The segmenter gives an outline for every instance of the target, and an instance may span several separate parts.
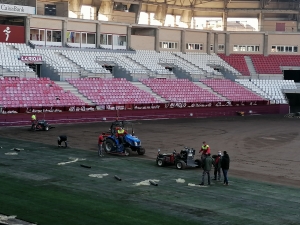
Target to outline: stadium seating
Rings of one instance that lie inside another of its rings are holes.
[[[42,106],[63,106],[82,105],[86,104],[81,100],[69,92],[65,92],[63,89],[48,78],[44,78],[40,79],[36,78],[2,78],[0,81],[0,104],[4,107],[19,107]]]
[[[196,66],[204,71],[213,75],[217,75],[222,76],[222,73],[219,72],[215,70],[210,66],[208,65],[212,65],[215,64],[224,66],[225,68],[235,74],[240,75],[238,71],[229,65],[225,62],[217,55],[213,54],[209,55],[204,53],[188,53],[184,54],[180,52],[176,53],[175,54],[179,57],[180,57]]]
[[[163,56],[163,55],[155,51],[149,50],[138,50],[137,49],[136,54],[131,54],[127,56],[132,59],[155,74],[166,75],[172,75],[174,76],[173,72],[166,69],[165,68],[165,67],[159,64],[160,62],[160,58],[164,57]]]
[[[243,54],[232,54],[228,56],[227,56],[224,54],[219,54],[220,58],[221,58],[230,65],[242,74],[242,75],[246,76],[250,76],[250,73],[246,62]]]
[[[285,96],[283,92],[283,89],[297,89],[295,82],[292,80],[264,80],[252,79],[251,81],[247,81],[238,79],[239,80],[235,80],[240,83],[246,87],[258,93],[262,96],[267,99],[272,103],[288,104]]]
[[[130,82],[123,78],[119,79],[110,79],[92,78],[87,79],[68,79],[67,81],[75,87],[76,87],[81,94],[85,96],[94,103],[102,105],[109,104],[133,104],[156,103],[160,103],[160,101],[154,97],[149,93],[140,89],[133,85]]]
[[[253,101],[266,100],[242,86],[236,83],[229,80],[209,79],[204,79],[199,81],[210,87],[216,92],[225,97],[231,101]]]
[[[30,76],[35,77],[35,75],[34,71],[27,66],[23,62],[19,60],[19,52],[15,50],[12,50],[10,49],[14,47],[10,44],[9,46],[7,43],[0,43],[0,66],[5,70],[8,72],[19,74],[15,72],[21,72],[20,74],[26,74]],[[1,73],[2,71],[1,69],[0,73],[2,74],[4,74],[4,71]]]
[[[140,81],[144,84],[148,86],[152,91],[166,99],[167,101],[176,102],[208,102],[223,101],[222,99],[207,90],[201,88],[188,80],[184,79],[141,79]]]
[[[300,56],[298,55],[271,55],[267,56],[259,55],[250,55],[251,58],[255,69],[258,74],[282,74],[282,70],[281,70],[280,66],[300,66]]]

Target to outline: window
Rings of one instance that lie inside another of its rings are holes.
[[[219,44],[218,47],[218,51],[224,51],[225,49],[225,48],[224,44]]]
[[[245,45],[234,45],[233,50],[233,51],[238,52],[258,52],[259,50],[259,46]],[[224,45],[223,46],[224,48]]]
[[[118,36],[118,45],[121,46],[126,46],[126,38],[127,40],[126,36]]]
[[[105,45],[112,45],[112,34],[101,34],[100,37],[100,44]]]
[[[298,46],[271,46],[271,52],[298,52]]]
[[[169,42],[163,41],[165,42],[160,42],[160,48],[169,49],[177,49],[178,47],[178,43],[176,42]]]
[[[213,51],[214,47],[213,48],[213,44],[210,45],[210,50]]]
[[[203,44],[199,43],[186,43],[186,49],[189,50],[203,50]]]
[[[46,38],[46,42],[61,42],[61,32],[60,30],[56,30],[38,29],[30,29],[30,40],[35,41],[45,41]]]

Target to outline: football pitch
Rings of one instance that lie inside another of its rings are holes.
[[[178,170],[173,167],[157,167],[154,160],[135,157],[106,156],[102,158],[98,157],[96,152],[73,148],[67,149],[62,149],[49,145],[5,138],[0,138],[0,176],[1,180],[0,191],[0,214],[9,216],[14,215],[19,219],[36,224],[51,225],[101,224],[132,225],[195,224],[245,224],[249,225],[280,224],[299,224],[300,218],[299,212],[300,200],[299,188],[253,181],[231,177],[229,172],[230,186],[223,186],[223,182],[212,182],[211,186],[199,186],[202,170],[193,168],[184,170]],[[150,184],[149,180],[154,181],[159,185],[155,186]],[[121,181],[115,179],[115,175],[122,179]]]

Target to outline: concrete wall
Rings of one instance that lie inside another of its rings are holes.
[[[159,41],[168,41],[177,42],[179,43],[181,39],[181,32],[180,30],[170,29],[165,29],[161,28],[159,32]]]
[[[113,11],[111,19],[111,21],[116,22],[131,24],[134,24],[135,22],[135,13],[130,12],[114,11]]]
[[[284,23],[285,25],[285,32],[296,32],[297,30],[297,21],[282,21],[268,20],[264,20],[262,24],[262,31],[276,31],[276,23]]]
[[[264,34],[262,33],[231,33],[230,36],[230,47],[229,47],[231,55],[232,54],[236,54],[240,53],[247,54],[262,54],[263,52],[264,38]],[[233,46],[236,45],[250,45],[259,46],[259,52],[234,52],[233,50]]]
[[[296,33],[294,34],[273,34],[269,33],[268,38],[268,53],[271,54],[295,54],[299,55],[300,53],[300,48],[299,50],[300,42],[300,35]],[[272,45],[279,45],[294,46],[298,46],[298,52],[295,53],[291,52],[283,53],[285,52],[271,52],[271,49]]]
[[[166,29],[160,28],[159,31],[159,37],[158,42],[164,41],[175,42],[177,43],[177,49],[169,49],[161,48],[158,50],[165,51],[180,51],[181,47],[181,32],[180,30],[172,29]]]
[[[37,7],[36,11],[38,15],[44,15],[44,13],[45,9],[44,9],[46,4],[55,5],[56,5],[56,16],[63,17],[68,17],[69,12],[68,11],[68,2],[54,2],[48,1],[50,2],[37,2]]]
[[[123,25],[124,26],[120,25],[106,24],[101,24],[100,29],[101,33],[105,33],[118,34],[127,34],[127,26]]]
[[[186,52],[199,52],[204,53],[206,52],[207,40],[207,32],[187,31],[185,33],[185,43],[198,43],[203,45],[203,49],[201,50],[192,50],[186,49]],[[186,45],[183,47],[186,48]]]
[[[213,117],[236,116],[236,111],[242,111],[246,112],[246,116],[250,110],[256,114],[285,114],[289,113],[289,105],[275,105],[255,106],[233,107],[225,107],[203,108],[170,109],[144,110],[129,110],[119,111],[119,120],[140,120],[144,119],[179,118],[188,118],[195,117],[193,118],[204,117]],[[104,117],[108,121],[114,121],[116,117],[116,111],[108,110],[103,111],[85,112],[71,112],[49,113],[41,114],[37,114],[37,118],[44,118],[52,124],[59,123],[68,123],[89,122],[102,120]],[[0,126],[16,126],[23,125],[30,126],[29,114],[23,113],[18,114],[0,114]]]
[[[148,36],[132,35],[131,36],[131,47],[136,50],[154,50],[155,44],[155,37]]]
[[[57,20],[42,18],[37,18],[35,17],[30,19],[30,27],[33,28],[46,28],[56,30],[62,30],[62,20]]]
[[[68,21],[67,26],[67,30],[70,31],[79,31],[90,32],[95,33],[96,31],[97,24],[95,23],[82,22],[72,21]]]

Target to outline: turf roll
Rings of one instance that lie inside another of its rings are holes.
[[[123,180],[122,179],[116,175],[114,176],[116,180],[117,179],[119,181]]]
[[[159,185],[155,182],[151,180],[149,180],[150,184],[156,186],[157,186]]]
[[[89,166],[81,164],[80,166],[86,168],[91,168],[91,166]]]

